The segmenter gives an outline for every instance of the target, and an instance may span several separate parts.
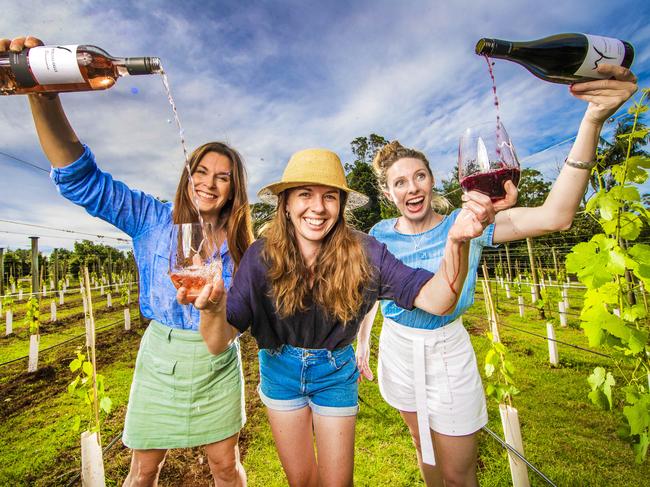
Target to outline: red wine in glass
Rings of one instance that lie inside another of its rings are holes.
[[[474,190],[490,196],[492,201],[503,199],[506,195],[504,184],[507,180],[511,180],[516,186],[519,182],[520,176],[520,168],[518,159],[512,143],[501,121],[497,119],[496,130],[494,123],[485,123],[466,129],[462,135],[459,143],[458,164],[460,186],[466,192]]]
[[[490,196],[492,201],[496,201],[505,198],[506,194],[504,185],[507,180],[511,180],[517,187],[520,177],[520,170],[517,168],[502,168],[494,171],[479,173],[475,173],[462,179],[460,183],[461,188],[466,192],[471,191],[477,191]]]

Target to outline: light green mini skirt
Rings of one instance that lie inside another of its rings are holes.
[[[153,320],[143,336],[137,357],[122,439],[126,446],[133,449],[162,449],[191,447],[208,444],[225,439],[239,432],[245,423],[244,386],[238,341],[221,355],[210,354],[199,332],[171,328]]]

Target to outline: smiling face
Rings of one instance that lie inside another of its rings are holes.
[[[232,164],[230,160],[227,156],[214,152],[208,152],[200,160],[192,174],[192,179],[198,199],[198,204],[200,212],[204,219],[217,220],[221,209],[232,196]],[[191,185],[188,183],[187,191],[191,201],[194,201]]]
[[[431,215],[431,202],[434,180],[424,162],[416,158],[402,158],[393,163],[386,172],[387,197],[397,206],[403,217],[413,222],[420,222]]]
[[[289,189],[285,209],[294,227],[298,245],[304,258],[309,259],[320,246],[327,235],[337,222],[341,208],[341,197],[340,190],[329,186],[314,185]]]

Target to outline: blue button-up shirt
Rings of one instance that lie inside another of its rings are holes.
[[[176,291],[168,274],[171,240],[171,234],[173,227],[171,203],[163,203],[151,195],[130,188],[97,167],[94,156],[88,147],[84,145],[85,151],[78,160],[63,168],[52,168],[51,176],[60,194],[72,202],[85,208],[88,213],[114,225],[132,238],[135,258],[140,273],[140,306],[143,316],[156,320],[170,327],[198,331],[199,313],[192,305],[182,306],[176,300]],[[223,266],[223,278],[226,289],[230,287],[232,276],[233,264],[225,241],[220,250]]]

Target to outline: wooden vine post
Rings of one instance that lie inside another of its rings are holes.
[[[559,283],[559,270],[557,258],[556,251],[555,247],[552,247],[552,253],[555,271],[555,277],[556,283],[560,284]]]
[[[489,281],[489,276],[486,264],[484,263],[482,267],[483,276],[484,276],[483,286],[485,296],[486,308],[488,312],[490,327],[492,338],[494,342],[500,342],[500,336],[498,326],[496,309],[493,301]]]
[[[532,284],[532,289],[531,293],[533,296],[534,301],[540,298],[540,288],[538,276],[537,267],[535,261],[535,257],[532,244],[532,238],[528,237],[526,239],[528,251],[531,270]],[[545,319],[545,313],[543,308],[540,308],[540,315],[542,319]]]
[[[509,445],[523,456],[524,451],[520,425],[517,409],[512,406],[512,397],[520,392],[514,385],[512,375],[514,371],[514,367],[506,357],[507,350],[504,345],[493,336],[491,332],[486,333],[491,342],[491,347],[488,351],[485,358],[485,373],[488,383],[486,387],[486,395],[498,402],[501,421],[504,433],[505,441]],[[509,451],[508,455],[512,481],[514,487],[529,487],[527,465],[516,455]],[[490,298],[489,287],[484,284],[485,288],[488,289],[486,298],[490,304],[490,308],[496,317],[493,303]],[[484,277],[487,270],[484,268]],[[494,329],[498,331],[496,325]]]
[[[84,267],[84,296],[87,304],[86,335],[89,342],[87,348],[90,353],[92,367],[91,372],[91,392],[93,414],[95,427],[85,431],[81,435],[82,479],[82,485],[90,487],[105,487],[105,477],[100,433],[99,428],[100,423],[99,412],[100,407],[96,365],[95,326],[90,285],[90,280],[87,267]]]

